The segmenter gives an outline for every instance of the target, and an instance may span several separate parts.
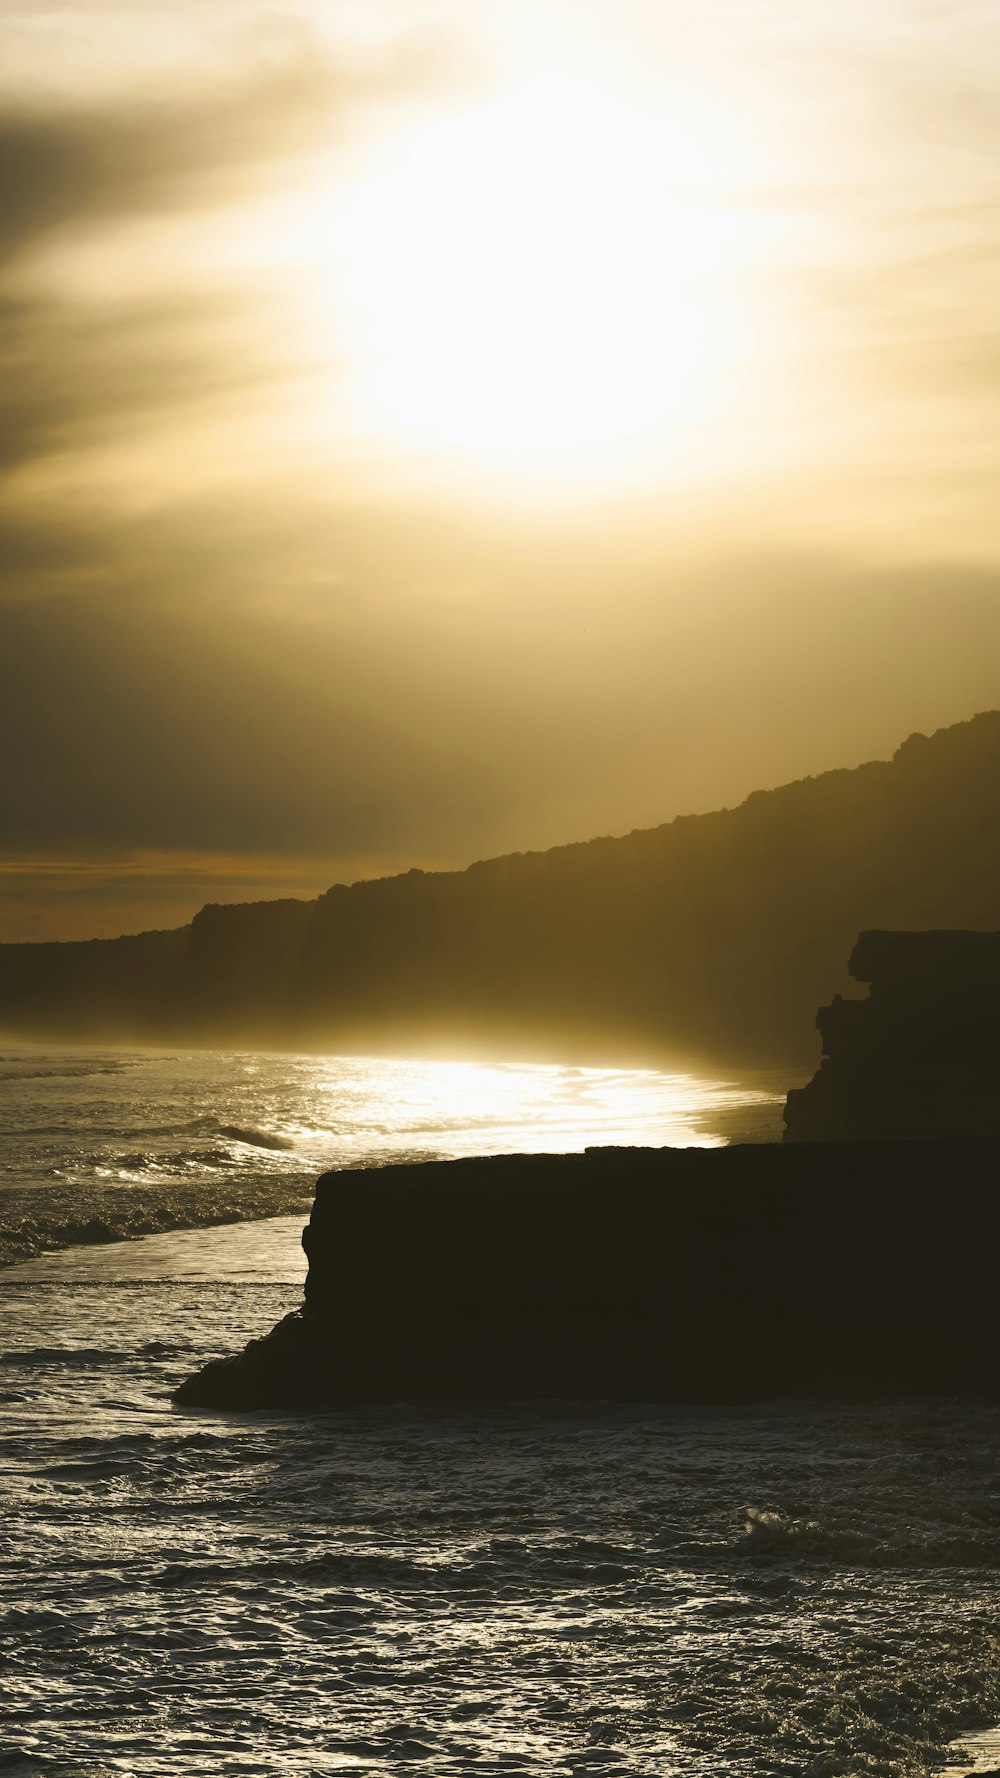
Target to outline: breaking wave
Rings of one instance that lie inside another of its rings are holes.
[[[219,1124],[218,1129],[219,1134],[246,1145],[274,1152],[289,1152],[294,1150],[295,1144],[293,1140],[277,1134],[255,1129],[245,1129],[235,1125]]]
[[[939,1569],[946,1568],[1000,1570],[1000,1531],[992,1524],[977,1529],[920,1531],[897,1526],[889,1533],[857,1526],[827,1526],[812,1520],[799,1520],[777,1511],[749,1507],[745,1510],[742,1537],[737,1547],[755,1563],[791,1563],[806,1567],[856,1566],[877,1569]]]

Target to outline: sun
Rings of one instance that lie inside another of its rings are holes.
[[[713,190],[714,141],[683,112],[646,115],[592,88],[546,78],[487,102],[457,109],[384,140],[326,205],[316,270],[319,300],[336,338],[336,404],[362,448],[382,447],[452,477],[551,491],[621,484],[703,448],[705,435],[720,423],[740,370],[747,337],[734,298],[743,243],[740,218]]]

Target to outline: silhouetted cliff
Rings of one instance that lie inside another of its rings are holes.
[[[121,1032],[151,1041],[173,1027],[180,974],[185,969],[192,927],[171,931],[156,931],[109,940],[12,944],[0,946],[0,1030],[14,1030],[30,1035],[56,1032],[71,1039]]]
[[[824,1052],[821,1066],[808,1085],[787,1095],[786,1140],[1000,1136],[1000,932],[948,931],[910,932],[862,932],[848,963],[853,978],[871,985],[868,999],[836,999],[816,1015]]]
[[[847,984],[842,965],[859,930],[870,928],[1000,927],[1000,711],[927,736],[911,736],[893,758],[756,793],[737,809],[681,818],[653,830],[474,864],[464,872],[420,873],[333,888],[316,901],[205,908],[188,929],[99,944],[0,947],[0,1029],[364,1049],[419,1044],[428,1038],[608,1060],[679,1053],[733,1060],[808,1058],[815,1008]]]
[[[1000,1221],[1000,1142],[767,1145],[713,1149],[593,1149],[582,1155],[512,1156],[329,1173],[321,1179],[303,1243],[310,1259],[304,1307],[233,1359],[213,1362],[183,1385],[176,1398],[186,1406],[330,1408],[353,1402],[553,1397],[718,1402],[779,1396],[998,1393],[998,1369],[992,1284]]]

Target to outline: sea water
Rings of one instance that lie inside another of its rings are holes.
[[[0,1773],[173,1778],[244,1774],[641,1775],[884,1775],[996,1767],[1000,1693],[1000,1413],[987,1403],[768,1403],[738,1410],[534,1403],[463,1414],[398,1407],[315,1416],[209,1414],[172,1408],[169,1393],[190,1370],[265,1330],[302,1297],[301,1213],[222,1228],[187,1228],[111,1244],[73,1245],[0,1274],[0,1585]],[[8,1194],[95,1192],[107,1216],[130,1189],[182,1215],[189,1190],[254,1192],[254,1172],[300,1191],[322,1162],[478,1150],[499,1146],[498,1130],[532,1134],[506,1147],[582,1147],[574,1138],[655,1140],[658,1126],[717,1141],[705,1096],[734,1089],[691,1080],[686,1125],[674,1076],[515,1072],[515,1086],[461,1073],[465,1100],[409,1063],[363,1065],[302,1058],[48,1057],[8,1062],[6,1128],[17,1131]],[[228,1157],[178,1171],[199,1147]]]

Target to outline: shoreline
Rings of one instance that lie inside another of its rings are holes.
[[[208,1286],[238,1284],[273,1286],[301,1293],[307,1264],[301,1242],[303,1220],[299,1213],[247,1222],[171,1230],[119,1242],[72,1246],[47,1252],[9,1267],[3,1279],[9,1291],[30,1290],[37,1286],[59,1292],[96,1288],[135,1288],[159,1284]]]
[[[32,1213],[30,1204],[37,1185],[0,1194],[0,1274],[21,1263],[74,1248],[118,1245],[161,1234],[257,1223],[281,1216],[301,1215],[307,1220],[315,1186],[310,1174],[306,1185],[264,1180],[255,1185],[244,1182],[227,1190],[211,1190],[211,1203],[206,1203],[205,1185],[129,1188],[61,1187],[67,1198],[84,1199],[83,1205]]]

